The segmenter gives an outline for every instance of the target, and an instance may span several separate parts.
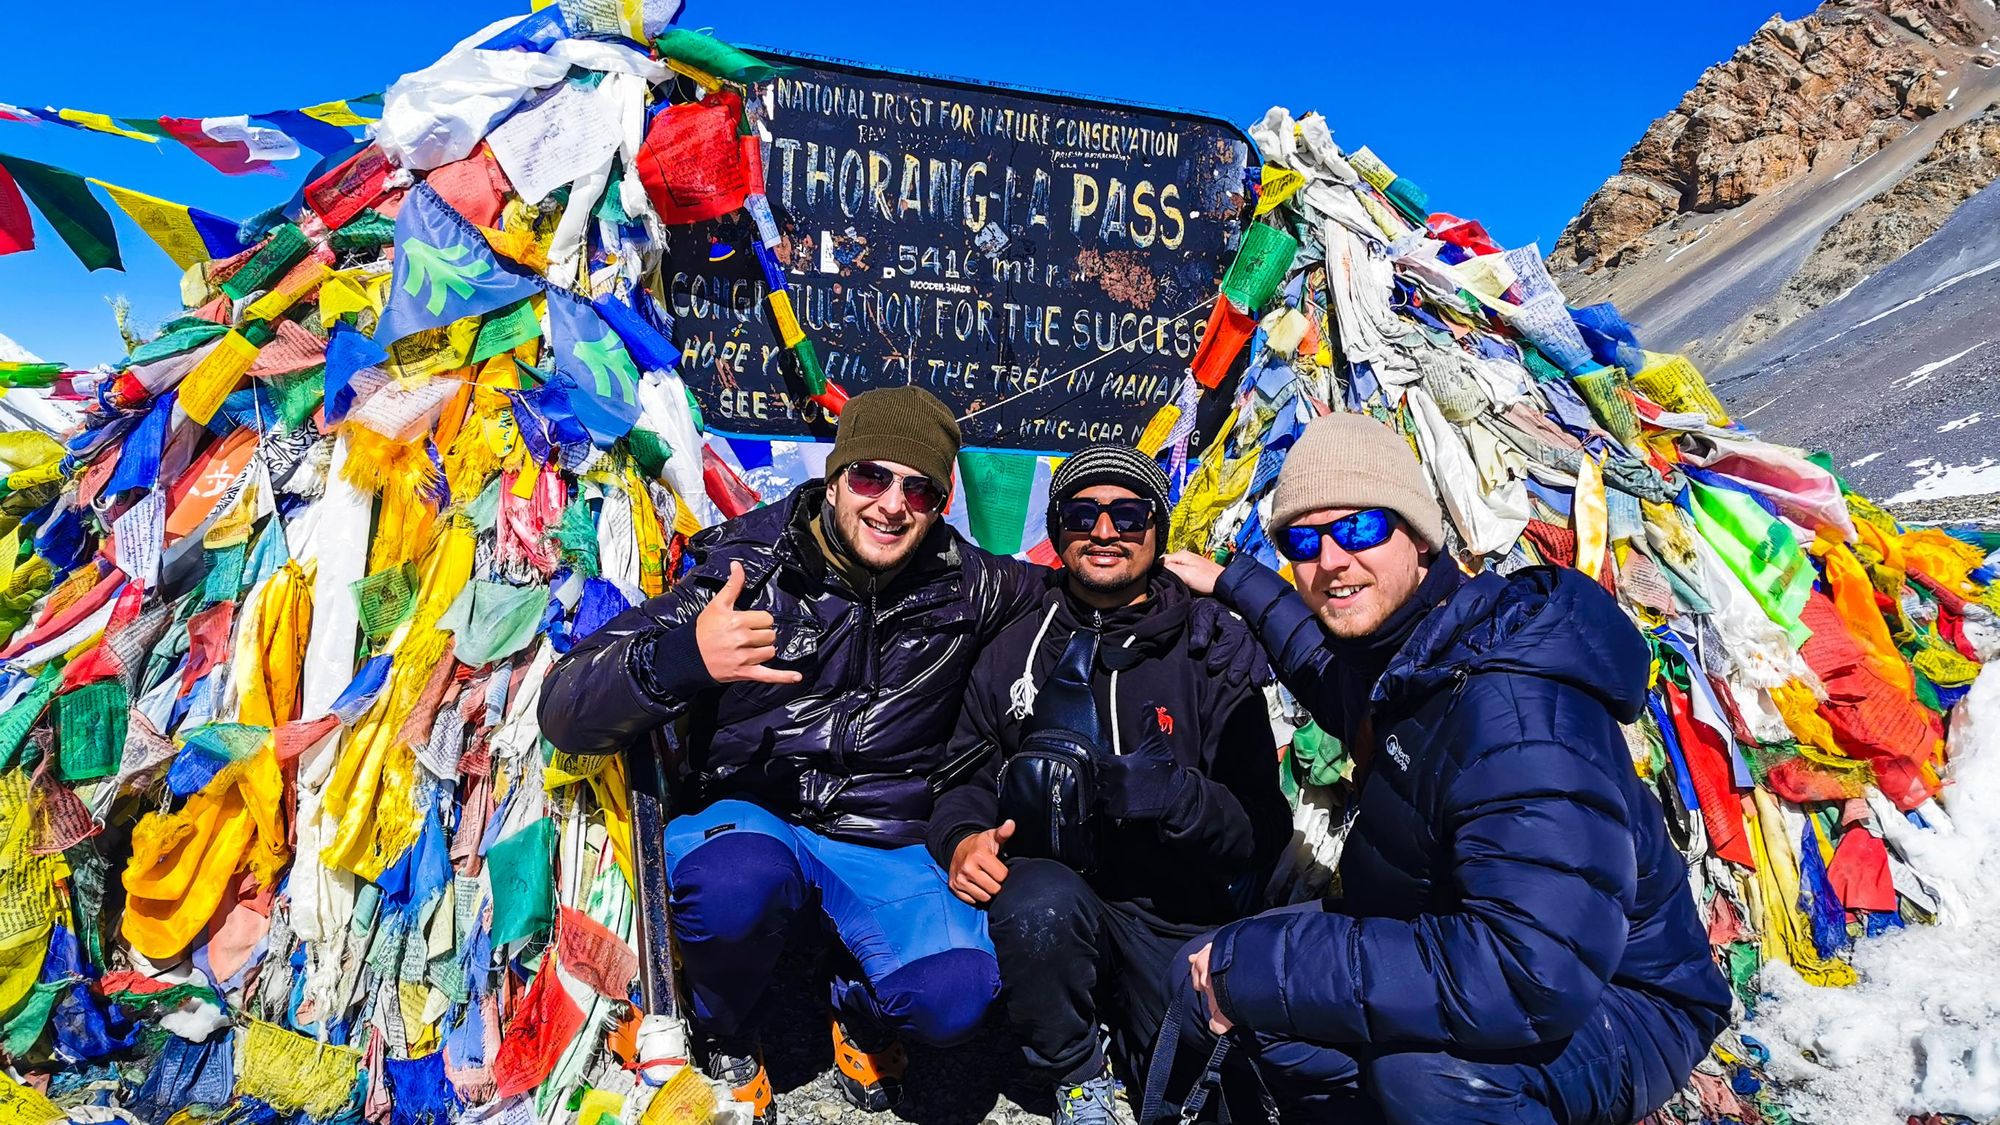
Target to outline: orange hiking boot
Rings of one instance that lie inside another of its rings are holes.
[[[882,1043],[862,1046],[836,1016],[832,1021],[832,1035],[836,1065],[835,1079],[844,1097],[853,1106],[867,1112],[881,1112],[894,1107],[901,1101],[907,1058],[901,1044],[892,1037],[885,1037]]]
[[[747,1103],[752,1107],[756,1125],[779,1125],[779,1117],[774,1102],[773,1090],[762,1056],[761,1046],[752,1040],[711,1043],[703,1071],[709,1078],[730,1087],[734,1100]]]

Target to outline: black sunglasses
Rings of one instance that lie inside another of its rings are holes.
[[[945,487],[921,474],[902,475],[871,461],[858,461],[845,469],[848,487],[862,499],[873,499],[883,496],[892,488],[900,486],[905,503],[914,512],[921,515],[932,514],[942,509],[947,495]]]
[[[1142,532],[1153,524],[1155,513],[1153,504],[1148,500],[1137,498],[1124,498],[1103,502],[1082,498],[1073,498],[1061,501],[1058,507],[1058,523],[1062,531],[1074,533],[1088,533],[1094,529],[1100,516],[1108,513],[1115,530],[1122,534],[1132,534]]]

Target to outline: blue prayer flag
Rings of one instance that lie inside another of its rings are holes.
[[[468,317],[484,314],[534,295],[541,288],[539,282],[504,267],[475,226],[458,214],[426,183],[413,187],[396,221],[394,274],[388,303],[374,336],[375,343],[385,347],[416,332],[438,328]]]
[[[379,344],[344,321],[337,321],[329,333],[325,357],[324,383],[325,417],[328,424],[338,424],[352,405],[354,393],[350,383],[354,374],[366,368],[385,364],[389,358],[388,354]]]
[[[622,339],[587,301],[552,288],[548,292],[548,315],[557,383],[565,384],[572,413],[589,433],[592,443],[604,449],[630,431],[640,413],[637,400],[638,370]]]

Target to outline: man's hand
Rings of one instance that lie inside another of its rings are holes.
[[[696,641],[704,664],[711,677],[718,683],[749,681],[776,684],[800,683],[802,673],[766,667],[766,663],[776,657],[776,632],[770,612],[738,610],[737,603],[745,583],[741,562],[732,562],[729,580],[695,619]]]
[[[1208,1025],[1211,1031],[1218,1036],[1227,1034],[1235,1026],[1221,1010],[1215,996],[1209,970],[1209,963],[1213,946],[1210,942],[1204,945],[1199,951],[1189,957],[1191,982],[1195,991],[1204,998],[1208,1011]]]
[[[948,886],[957,897],[973,906],[989,902],[999,891],[1009,872],[999,852],[1016,830],[1015,822],[1009,819],[997,828],[975,833],[962,839],[955,848],[948,877]]]
[[[1225,568],[1206,556],[1185,550],[1170,553],[1164,560],[1165,567],[1177,576],[1195,593],[1204,596],[1213,595],[1216,584]]]

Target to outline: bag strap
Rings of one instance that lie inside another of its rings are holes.
[[[1046,681],[1035,693],[1034,712],[1027,727],[1028,732],[1059,729],[1073,732],[1093,748],[1103,745],[1102,724],[1090,685],[1091,674],[1095,664],[1099,635],[1094,629],[1080,628],[1073,634]]]
[[[1188,1017],[1185,993],[1181,993],[1168,1005],[1147,1074],[1138,1125],[1156,1125],[1164,1119],[1166,1094],[1184,1022]],[[1231,1049],[1232,1039],[1222,1035],[1211,1052],[1202,1072],[1189,1092],[1178,1117],[1179,1125],[1193,1125],[1212,1092],[1219,1091],[1222,1078],[1221,1069]]]

